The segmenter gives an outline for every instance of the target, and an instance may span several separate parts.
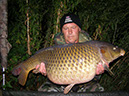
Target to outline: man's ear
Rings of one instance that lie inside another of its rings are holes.
[[[79,32],[81,32],[81,28],[79,26]]]

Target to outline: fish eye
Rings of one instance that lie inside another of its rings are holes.
[[[119,47],[117,46],[116,46],[112,48],[114,49],[112,50],[115,50]]]
[[[113,47],[113,50],[116,50],[116,47]]]

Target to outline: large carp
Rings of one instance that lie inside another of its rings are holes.
[[[48,78],[53,82],[57,84],[68,84],[68,85],[64,90],[64,94],[68,93],[75,84],[84,83],[89,81],[93,79],[96,74],[96,69],[97,65],[101,63],[106,70],[108,70],[109,63],[113,61],[115,59],[125,54],[125,52],[123,49],[119,48],[118,47],[106,42],[96,41],[87,41],[89,42],[72,44],[59,45],[42,49],[36,52],[35,55],[31,56],[30,58],[16,66],[13,70],[12,73],[15,75],[19,75],[18,79],[20,84],[24,86],[26,82],[28,74],[28,73],[36,67],[36,65],[41,64],[41,62],[44,62],[45,64],[47,75]]]

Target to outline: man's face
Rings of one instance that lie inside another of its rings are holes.
[[[65,24],[62,28],[62,31],[64,35],[65,41],[67,43],[78,43],[79,41],[79,33],[81,30],[79,26],[74,23],[67,23],[69,24]]]

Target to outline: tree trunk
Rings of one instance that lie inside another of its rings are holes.
[[[30,31],[29,26],[30,28],[29,21],[29,7],[28,7],[27,12],[26,14],[27,18],[27,45],[28,51],[27,51],[29,55],[31,55],[30,46]],[[27,7],[29,2],[29,0],[26,0],[27,5]]]
[[[8,41],[7,39],[8,35],[7,28],[7,0],[0,0],[0,63],[1,63],[3,68],[7,68],[7,56],[9,51],[11,47],[11,45]]]

